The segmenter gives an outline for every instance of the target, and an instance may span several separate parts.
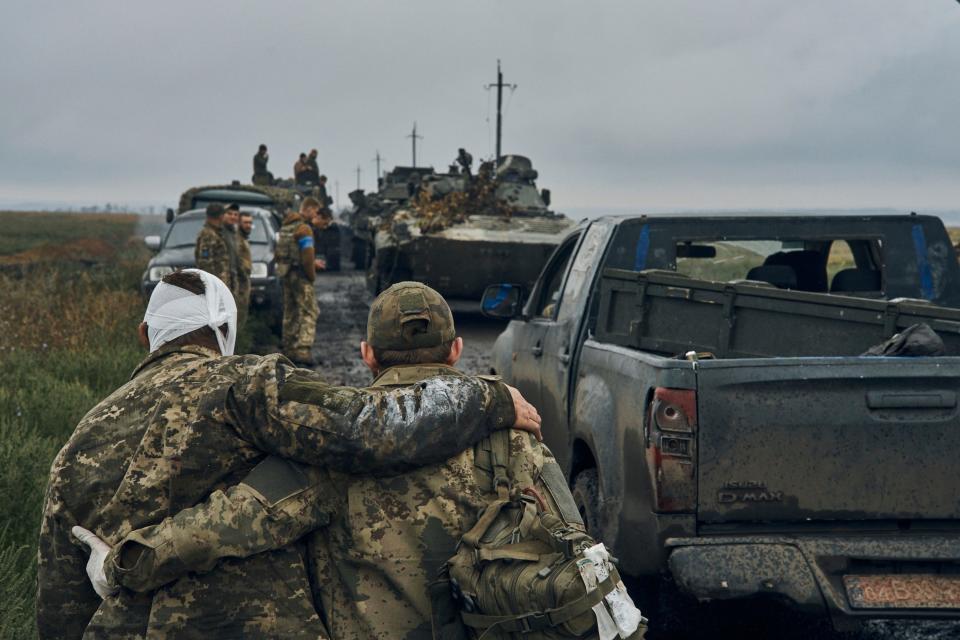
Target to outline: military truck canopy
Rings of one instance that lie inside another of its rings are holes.
[[[227,185],[212,185],[200,186],[189,189],[181,195],[177,212],[178,216],[189,210],[202,209],[213,202],[223,204],[236,203],[243,207],[258,207],[270,210],[277,219],[282,219],[288,210],[298,208],[301,201],[306,195],[316,195],[313,190],[301,190],[276,186],[246,185],[236,183]]]
[[[193,197],[193,204],[195,208],[204,208],[211,203],[231,203],[235,202],[242,205],[270,206],[274,204],[272,199],[268,196],[264,194],[250,191],[239,191],[224,189],[208,189],[197,192]]]

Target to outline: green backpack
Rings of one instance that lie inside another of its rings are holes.
[[[581,570],[591,571],[594,563],[584,552],[597,544],[584,530],[581,518],[558,465],[552,459],[541,471],[540,478],[551,499],[539,495],[535,488],[511,486],[509,477],[510,436],[508,431],[498,431],[488,439],[494,486],[497,497],[482,510],[474,527],[462,536],[455,555],[448,560],[439,580],[431,586],[434,638],[445,640],[468,638],[521,638],[528,640],[598,637],[598,621],[592,608],[602,602],[609,609],[604,597],[623,586],[616,568],[606,561],[595,589],[588,591]],[[636,611],[640,626],[631,635],[620,637],[643,638],[646,622]]]

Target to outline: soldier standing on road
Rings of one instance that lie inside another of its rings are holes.
[[[225,208],[221,228],[221,232],[228,247],[230,259],[230,279],[224,282],[228,285],[236,300],[239,290],[239,271],[240,267],[239,254],[239,233],[238,229],[240,216],[239,205],[235,203],[231,203]]]
[[[238,309],[238,327],[242,328],[245,324],[249,311],[251,292],[252,259],[249,239],[253,224],[253,218],[251,212],[240,212],[237,241],[238,260],[237,285],[235,296]]]
[[[232,279],[232,258],[230,249],[222,229],[224,222],[224,207],[217,203],[212,203],[206,207],[206,221],[198,235],[195,247],[195,261],[196,267],[213,275],[229,285]]]
[[[320,204],[315,198],[309,197],[302,201],[299,212],[293,212],[287,215],[280,230],[276,251],[276,271],[282,282],[283,302],[282,341],[284,354],[297,363],[311,366],[315,364],[312,354],[318,314],[314,284],[317,268],[325,268],[325,263],[316,259],[313,231],[309,223],[319,213]]]
[[[203,571],[219,559],[236,555],[238,538],[250,542],[240,553],[253,554],[287,543],[299,532],[317,528],[306,546],[313,554],[313,575],[331,636],[339,639],[442,638],[441,627],[431,625],[431,614],[440,615],[431,602],[444,603],[444,596],[431,588],[460,539],[469,540],[479,509],[505,499],[504,492],[514,491],[529,498],[547,518],[563,521],[555,530],[576,539],[585,529],[561,470],[549,450],[528,435],[516,431],[490,436],[440,463],[415,469],[393,477],[350,477],[337,472],[322,472],[271,456],[224,500],[206,502],[166,520],[163,525],[132,533],[128,540],[145,548],[138,567],[118,579],[124,584],[148,584],[152,589],[188,571]],[[462,352],[463,340],[456,336],[451,310],[438,292],[420,283],[402,281],[380,294],[371,307],[361,356],[375,377],[373,388],[412,389],[435,375],[460,380],[464,375],[452,368]],[[537,620],[545,625],[527,630],[548,630],[576,617],[577,637],[596,637],[596,622],[591,607],[599,598],[591,603],[572,601],[549,612],[561,621],[557,623],[544,612]],[[262,508],[255,485],[267,471],[279,475],[284,467],[302,481],[299,491],[287,491],[283,510]],[[314,491],[329,488],[334,511],[328,529],[326,517],[315,519],[309,508],[316,500]],[[172,566],[153,550],[167,548],[180,541],[177,551],[194,562]],[[643,637],[638,610],[634,627],[605,637]],[[529,582],[513,580],[515,591],[495,594],[509,603]],[[545,584],[554,577],[526,572],[525,580]],[[525,509],[519,532],[540,517]],[[535,542],[526,541],[525,556],[541,553]],[[490,637],[514,637],[507,626]],[[617,603],[627,606],[629,599],[623,591]],[[513,604],[521,609],[535,605],[521,601]],[[515,550],[508,546],[501,550],[505,555]],[[454,424],[440,430],[456,431]]]
[[[154,594],[139,594],[116,587],[99,566],[92,589],[85,570],[87,556],[78,539],[103,551],[91,532],[113,545],[134,529],[160,523],[167,514],[176,513],[209,496],[225,496],[219,490],[239,481],[268,453],[353,473],[392,472],[434,462],[510,424],[533,429],[534,422],[516,418],[533,410],[507,385],[478,379],[430,380],[414,389],[354,389],[327,385],[312,371],[294,368],[283,356],[233,356],[236,310],[226,285],[207,273],[192,268],[166,276],[154,291],[138,333],[151,352],[126,384],[86,414],[54,461],[46,495],[39,546],[37,621],[40,639],[107,638],[328,638],[315,609],[300,548],[290,546],[243,560],[223,562],[209,574],[188,576]],[[262,487],[263,506],[285,510],[283,495],[292,478],[270,473]],[[184,566],[174,547],[152,548],[174,565]],[[458,422],[456,432],[443,433],[440,424]],[[138,552],[116,557],[135,566]],[[109,572],[124,576],[126,568],[112,564]]]
[[[269,157],[267,150],[267,145],[261,144],[257,152],[253,158],[253,170],[252,183],[255,185],[272,185],[274,181],[273,174],[267,170],[267,165]]]

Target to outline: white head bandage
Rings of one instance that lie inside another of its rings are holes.
[[[237,310],[235,301],[229,289],[221,280],[209,273],[198,269],[185,269],[184,271],[199,274],[205,287],[205,294],[198,295],[176,286],[161,281],[151,295],[144,320],[147,325],[151,352],[168,342],[197,329],[208,327],[214,330],[222,355],[233,355],[236,335]],[[225,324],[228,328],[227,335],[223,336],[218,327]]]

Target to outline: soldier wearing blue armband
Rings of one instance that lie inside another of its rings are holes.
[[[276,254],[276,271],[282,282],[283,298],[283,325],[282,332],[283,352],[295,363],[311,366],[315,364],[312,353],[318,315],[314,283],[317,268],[323,264],[316,261],[313,232],[308,222],[320,212],[321,203],[311,196],[302,201],[299,211],[287,215],[280,230]]]

